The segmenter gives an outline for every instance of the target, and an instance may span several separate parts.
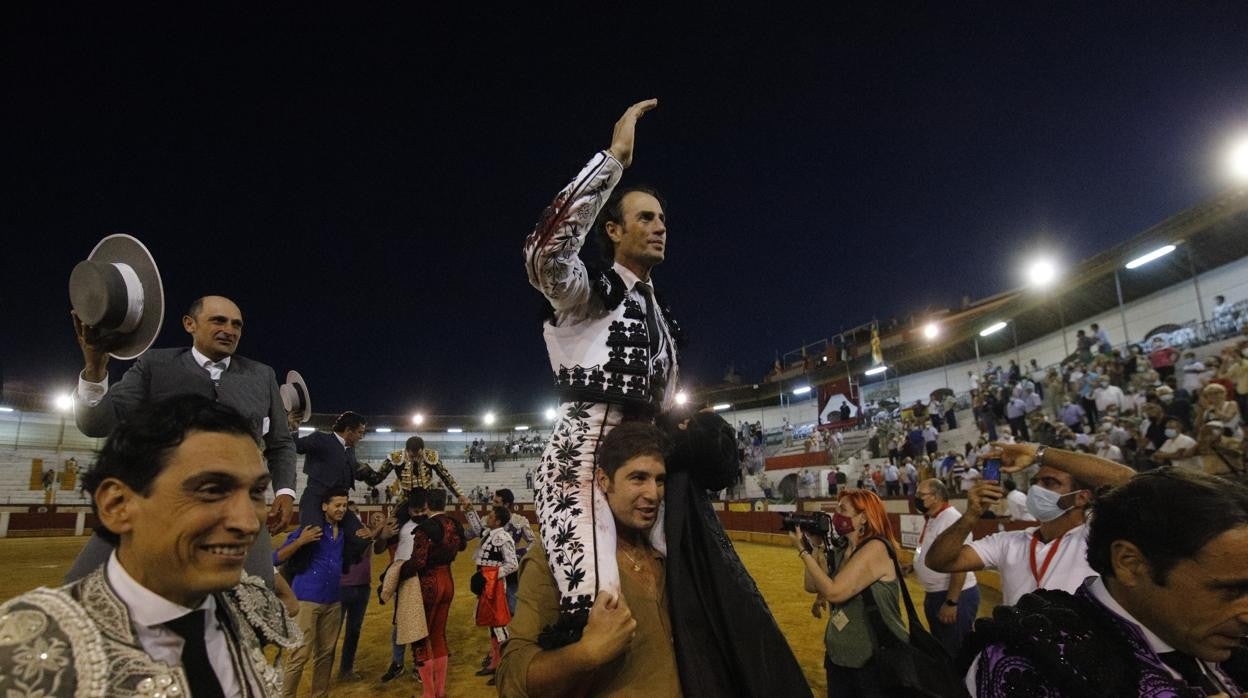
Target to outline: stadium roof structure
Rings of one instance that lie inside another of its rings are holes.
[[[1053,288],[1044,290],[1020,287],[969,303],[962,310],[916,313],[904,327],[894,330],[881,329],[881,338],[888,367],[903,375],[975,359],[975,339],[983,354],[999,354],[1009,346],[1020,345],[1062,330],[1073,331],[1077,323],[1118,306],[1117,281],[1121,283],[1122,302],[1129,303],[1174,285],[1190,281],[1196,275],[1248,256],[1248,188],[1237,188],[1182,211],[1119,244],[1073,265]],[[860,375],[872,365],[869,344],[850,347],[852,355],[847,362],[831,355],[781,371],[782,380],[742,385],[723,386],[697,391],[695,399],[706,404],[728,403],[739,409],[776,404],[782,393],[798,385],[816,385]],[[1125,263],[1166,244],[1177,245],[1177,250],[1137,270],[1125,271]],[[1013,327],[982,339],[979,332],[991,323],[1007,319]],[[923,325],[932,320],[941,325],[940,337],[931,342],[923,337]],[[870,323],[845,333],[859,338]],[[822,342],[831,353],[839,345],[826,339]]]

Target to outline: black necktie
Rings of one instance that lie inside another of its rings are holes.
[[[656,301],[649,285],[643,282],[639,282],[634,286],[641,294],[646,302],[646,311],[645,316],[650,348],[650,354],[653,359],[657,356],[660,345],[660,331],[658,326],[657,315],[658,310]]]
[[[1210,677],[1202,669],[1195,658],[1191,656],[1178,651],[1172,651],[1158,654],[1160,658],[1180,675],[1189,687],[1202,689],[1205,695],[1214,695],[1223,691],[1216,687]]]
[[[208,658],[205,637],[205,610],[197,610],[163,624],[183,638],[182,665],[194,698],[225,698],[218,678]]]

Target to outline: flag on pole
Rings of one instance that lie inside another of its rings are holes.
[[[871,332],[871,346],[873,365],[877,366],[884,363],[878,329],[878,325],[873,324]]]

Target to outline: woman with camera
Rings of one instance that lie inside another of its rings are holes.
[[[909,639],[900,611],[900,584],[887,545],[896,546],[896,540],[882,501],[876,494],[865,490],[850,490],[841,494],[836,510],[827,522],[828,533],[823,535],[807,526],[789,532],[803,564],[805,590],[819,595],[811,611],[818,619],[827,605],[829,613],[824,638],[828,697],[878,696],[884,693],[871,669],[865,669],[881,643],[876,628],[885,628],[904,644]],[[827,554],[831,555],[831,565],[824,560]],[[870,617],[878,609],[878,620]]]

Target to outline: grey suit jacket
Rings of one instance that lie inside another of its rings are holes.
[[[187,393],[199,394],[217,400],[236,409],[251,422],[254,434],[264,442],[266,459],[275,489],[294,489],[296,454],[274,371],[267,365],[238,356],[233,357],[215,386],[206,370],[195,363],[189,347],[178,349],[153,349],[144,353],[116,384],[111,385],[98,406],[90,407],[75,394],[75,420],[80,431],[90,437],[107,437],[126,414],[141,404]]]

